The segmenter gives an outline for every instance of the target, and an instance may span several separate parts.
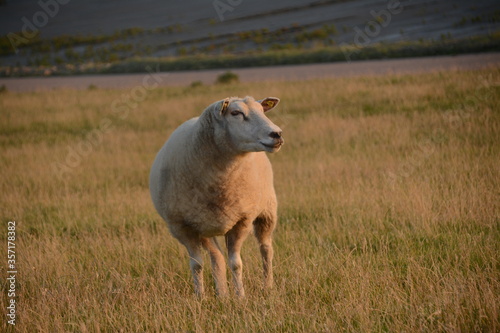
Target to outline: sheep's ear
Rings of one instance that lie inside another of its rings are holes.
[[[269,111],[277,106],[280,101],[280,99],[275,97],[268,97],[264,99],[258,101],[262,106],[263,107],[263,111],[265,112]]]
[[[219,108],[219,114],[221,115],[225,113],[229,105],[229,98],[227,98],[217,103],[217,105]]]

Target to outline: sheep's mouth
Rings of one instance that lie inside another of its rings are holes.
[[[283,144],[283,141],[278,141],[277,143],[273,144],[268,144],[261,142],[260,143],[264,146],[270,149],[276,149],[280,148]]]

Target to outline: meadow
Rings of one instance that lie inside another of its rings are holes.
[[[139,90],[57,90],[45,92],[0,94],[0,187],[2,293],[0,331],[10,332],[66,332],[496,332],[500,331],[500,68],[477,71],[451,71],[425,74],[346,78],[288,82],[235,83],[224,85],[154,88],[137,97]],[[211,102],[233,95],[276,96],[283,100],[268,116],[283,129],[285,144],[279,153],[271,155],[279,204],[279,224],[275,233],[275,288],[267,293],[262,288],[262,269],[256,241],[250,236],[243,248],[245,300],[216,298],[208,266],[204,271],[209,293],[203,300],[194,296],[186,250],[168,234],[167,227],[155,211],[149,197],[148,172],[156,153],[172,131],[182,122],[200,113]],[[17,306],[16,327],[6,324],[7,290],[7,222],[16,220]]]

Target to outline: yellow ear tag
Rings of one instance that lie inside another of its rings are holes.
[[[266,100],[265,102],[264,100],[263,107],[264,107],[268,109],[272,109],[274,107],[275,103],[274,101],[270,100]]]
[[[227,99],[225,99],[222,105],[220,112],[222,113],[227,109],[229,102],[229,100]]]

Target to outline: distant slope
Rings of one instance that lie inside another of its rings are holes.
[[[92,34],[110,34],[116,31],[134,27],[149,29],[177,24],[185,25],[189,28],[184,37],[203,35],[210,33],[218,34],[229,31],[239,31],[266,28],[273,29],[294,24],[307,24],[313,22],[340,23],[350,27],[357,25],[364,26],[366,22],[373,19],[371,11],[379,12],[386,9],[391,1],[383,0],[297,0],[279,1],[257,0],[240,0],[240,5],[234,6],[227,5],[227,0],[210,1],[202,0],[171,1],[159,0],[106,0],[66,0],[68,4],[59,6],[57,13],[41,30],[42,38],[48,38],[68,34]],[[466,0],[446,1],[424,0],[401,0],[403,11],[392,17],[392,22],[377,38],[400,38],[402,28],[404,38],[438,38],[440,33],[450,33],[456,37],[488,32],[492,27],[498,29],[498,21],[490,22],[500,14],[497,0],[483,0],[471,2]],[[26,17],[29,21],[33,21],[33,15],[42,10],[37,1],[29,0],[10,0],[0,7],[0,35],[21,31],[23,24],[22,18]],[[225,4],[231,8],[224,12],[222,22],[213,4]],[[466,23],[477,17],[476,24],[471,25]],[[217,24],[209,25],[209,20],[215,20]]]
[[[63,0],[68,4],[43,8],[37,1],[11,0],[0,6],[0,54],[0,74],[11,73],[32,73],[35,67],[39,73],[53,73],[53,69],[39,69],[57,67],[56,72],[73,72],[90,67],[101,68],[136,58],[162,59],[168,61],[202,56],[221,57],[221,62],[229,56],[262,58],[263,54],[277,51],[306,53],[326,48],[335,54],[322,61],[330,61],[347,58],[342,55],[347,45],[366,52],[359,59],[369,58],[371,53],[365,51],[380,43],[392,44],[404,42],[423,43],[449,43],[479,36],[497,36],[500,29],[500,11],[497,0],[483,0],[472,3],[467,0],[446,1],[422,0],[294,0],[287,1],[209,0],[166,1],[162,0]],[[436,54],[450,54],[464,50],[471,52],[491,50],[493,46],[482,47],[446,47]],[[29,25],[40,33],[35,38],[22,33]],[[386,57],[387,52],[378,52],[376,57]],[[57,3],[55,0],[42,2]]]
[[[203,21],[207,22],[211,19],[220,19],[212,1],[200,0],[170,1],[160,0],[145,0],[141,1],[133,0],[71,0],[65,5],[61,5],[58,14],[54,16],[42,30],[42,36],[50,38],[66,34],[110,34],[116,31],[134,27],[141,27],[147,29],[167,26],[177,24],[197,26]],[[240,5],[224,14],[225,21],[244,16],[254,15],[258,16],[262,13],[273,12],[280,13],[283,9],[286,13],[288,8],[300,8],[316,3],[333,3],[341,1],[291,0],[284,1],[242,0]],[[0,7],[0,35],[20,31],[23,25],[21,18],[24,16],[31,20],[34,14],[42,9],[36,0],[12,0]],[[259,21],[268,21],[261,17]],[[234,0],[233,4],[239,2]]]

